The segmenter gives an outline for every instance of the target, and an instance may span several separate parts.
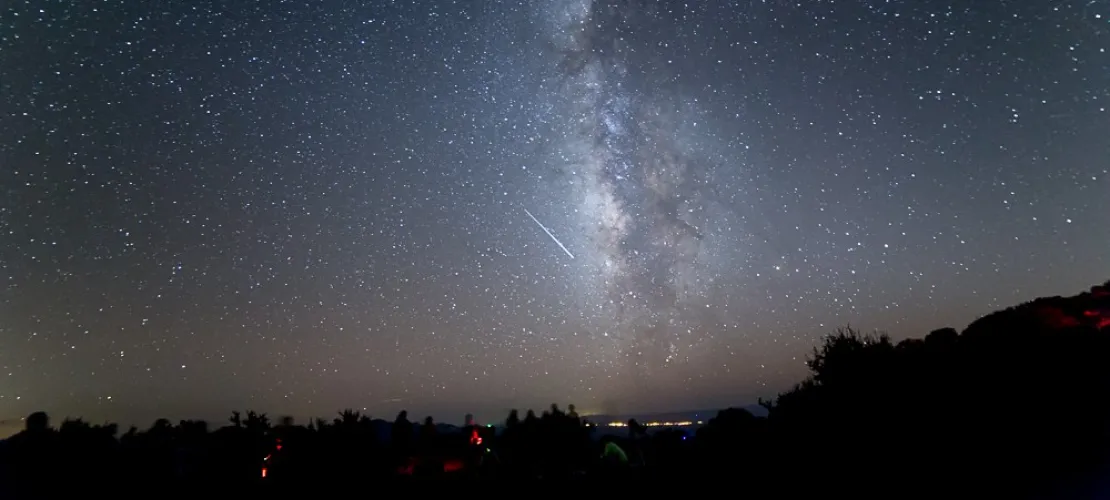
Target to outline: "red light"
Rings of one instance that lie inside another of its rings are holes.
[[[262,478],[266,478],[267,477],[268,469],[264,467],[261,470],[261,476]]]

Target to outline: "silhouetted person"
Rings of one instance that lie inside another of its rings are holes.
[[[413,424],[407,418],[408,414],[406,410],[402,410],[397,416],[393,424],[391,431],[391,442],[395,453],[398,459],[406,459],[412,451],[412,441],[414,434]]]
[[[630,440],[635,441],[646,434],[646,429],[634,418],[632,418],[627,421],[628,433]]]
[[[65,462],[60,460],[57,434],[49,425],[49,416],[44,412],[35,412],[25,418],[25,429],[7,440],[7,456],[8,480],[13,482],[15,492],[22,495],[31,492],[36,493],[51,489],[56,483],[52,479],[57,472],[55,466]]]
[[[420,454],[416,473],[419,475],[435,475],[443,472],[443,459],[439,456],[438,441],[438,435],[435,422],[431,416],[427,416],[423,424],[420,429]]]
[[[432,445],[437,436],[437,432],[433,417],[427,415],[421,428],[421,438],[423,443],[426,447]]]

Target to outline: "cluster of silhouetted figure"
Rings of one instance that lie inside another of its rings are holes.
[[[45,413],[28,416],[25,430],[0,444],[2,495],[16,495],[65,483],[97,488],[120,484],[192,487],[207,485],[258,487],[447,479],[586,480],[618,479],[627,486],[661,483],[716,484],[779,496],[809,492],[864,491],[898,497],[935,493],[992,495],[1098,496],[1110,493],[1098,481],[1107,474],[1110,423],[1110,296],[1105,285],[1075,297],[1042,299],[981,318],[961,333],[949,328],[895,343],[887,337],[843,329],[825,338],[809,359],[810,377],[771,401],[760,401],[768,415],[758,417],[743,409],[725,409],[698,429],[661,429],[650,433],[632,420],[617,436],[577,415],[573,406],[520,416],[515,410],[499,426],[441,426],[430,419],[414,424],[403,411],[390,423],[348,410],[331,419],[296,425],[290,420],[274,423],[263,414],[234,412],[227,424],[213,430],[204,421],[158,422],[144,431],[67,419],[53,430]]]

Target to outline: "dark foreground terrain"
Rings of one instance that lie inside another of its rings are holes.
[[[632,420],[620,436],[604,435],[585,418],[553,406],[543,413],[510,414],[502,427],[446,428],[430,420],[412,423],[404,412],[389,423],[350,411],[303,425],[272,421],[264,414],[234,412],[227,425],[215,429],[201,421],[157,421],[150,429],[121,431],[114,425],[92,425],[78,419],[65,419],[55,428],[43,412],[27,416],[24,431],[0,443],[0,498],[56,497],[66,491],[86,496],[186,496],[238,494],[267,497],[317,495],[325,491],[370,495],[391,487],[440,488],[449,481],[455,494],[471,489],[531,495],[596,487],[632,494],[666,484],[672,494],[726,488],[733,493],[780,497],[807,494],[847,494],[903,498],[920,496],[1079,498],[1110,497],[1110,362],[1110,290],[1103,284],[1077,296],[1041,299],[983,317],[962,332],[940,328],[922,338],[894,341],[843,329],[827,337],[808,360],[812,375],[774,400],[761,403],[768,413],[760,418],[743,409],[723,410],[694,432],[672,429],[649,432]]]

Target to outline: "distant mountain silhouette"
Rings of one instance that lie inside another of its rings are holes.
[[[661,422],[706,422],[718,414],[723,408],[707,410],[690,410],[659,413],[600,414],[583,415],[588,421],[604,425],[613,422],[619,422],[624,423],[631,419],[635,419],[642,423]],[[767,409],[756,404],[743,406],[735,406],[751,413],[756,416],[767,416]]]

